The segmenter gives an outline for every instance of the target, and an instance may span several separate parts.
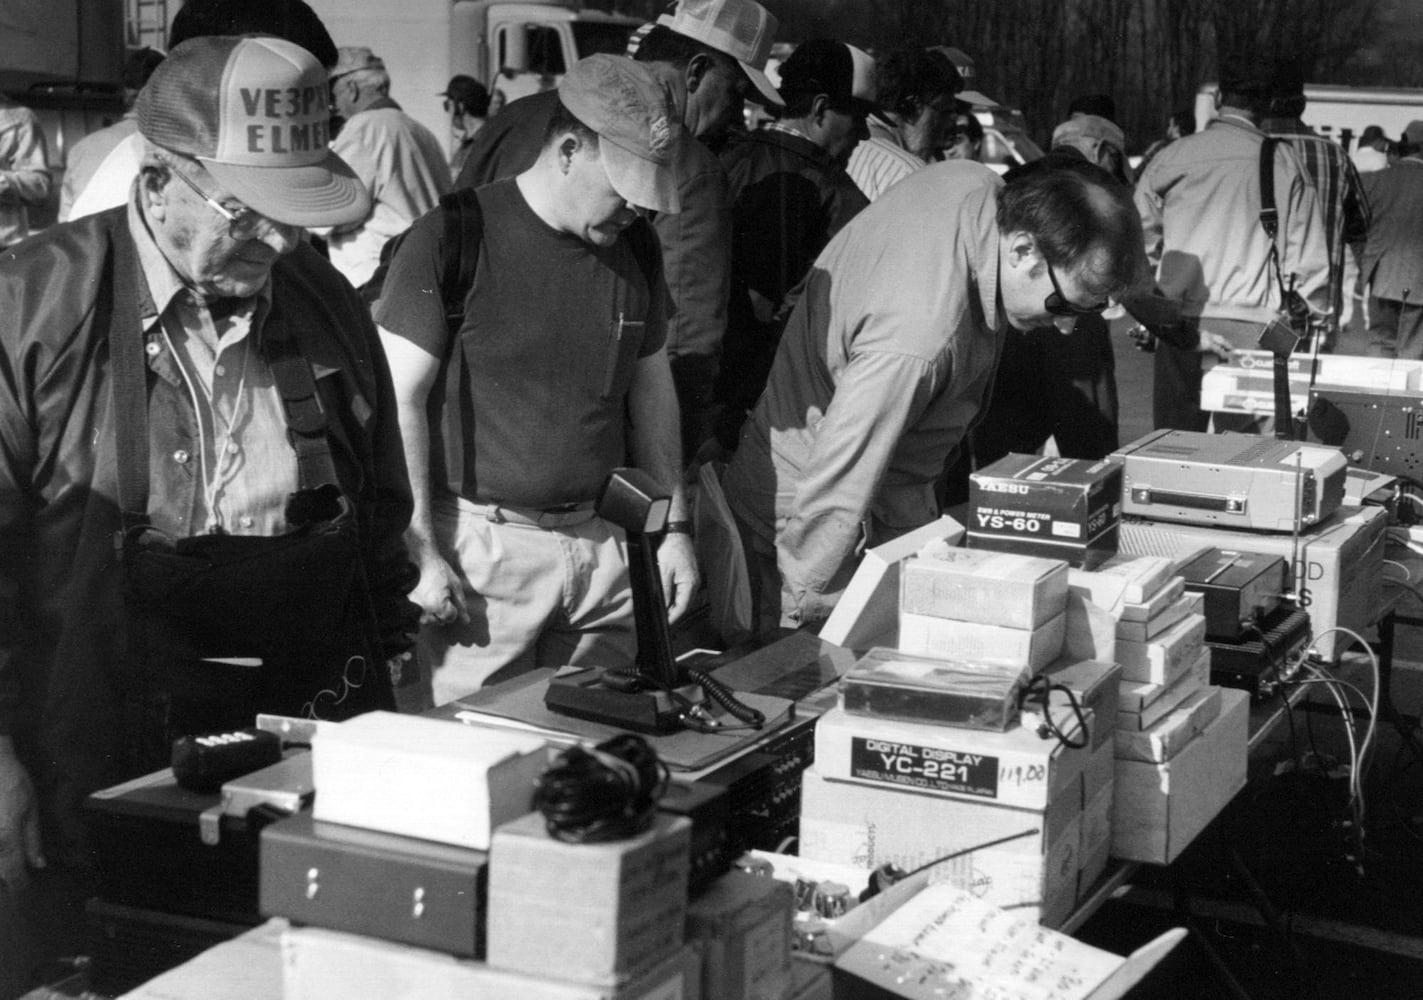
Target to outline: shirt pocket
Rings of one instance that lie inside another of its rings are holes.
[[[646,331],[646,321],[629,319],[626,313],[621,311],[610,323],[604,353],[604,365],[600,387],[600,398],[605,401],[615,401],[621,399],[629,390],[635,373]]]

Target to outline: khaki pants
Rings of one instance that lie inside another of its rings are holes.
[[[420,636],[421,662],[430,674],[433,704],[444,704],[490,684],[542,667],[577,665],[629,668],[635,660],[636,638],[623,532],[594,515],[578,523],[544,527],[501,521],[496,510],[455,497],[437,497],[433,504],[434,527],[442,552],[463,578],[470,623],[423,627]]]

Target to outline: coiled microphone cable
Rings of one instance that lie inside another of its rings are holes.
[[[649,829],[670,777],[667,768],[644,738],[634,734],[621,734],[590,748],[577,745],[564,750],[539,780],[534,797],[534,806],[543,814],[549,834],[560,841],[575,843],[596,843],[629,838]]]

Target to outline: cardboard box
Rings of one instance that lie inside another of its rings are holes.
[[[1245,785],[1248,750],[1249,694],[1241,690],[1222,688],[1221,711],[1216,720],[1166,764],[1124,760],[1117,760],[1112,828],[1112,855],[1122,859],[1163,865],[1174,861],[1196,836]]]
[[[1020,539],[1082,543],[1100,534],[1120,517],[1122,466],[1114,459],[1090,460],[1010,454],[971,475],[967,527],[973,534]]]
[[[1113,787],[1115,780],[1115,744],[1109,740],[1105,745],[1093,751],[1084,769],[1083,776],[1083,801],[1084,807],[1090,804],[1105,788]]]
[[[1169,685],[1196,662],[1205,640],[1205,617],[1200,615],[1190,615],[1155,638],[1143,643],[1117,640],[1117,659],[1123,666],[1123,680]]]
[[[833,1000],[831,967],[827,964],[803,961],[792,962],[792,983],[790,991],[785,995],[785,1000]]]
[[[1197,593],[1179,598],[1153,617],[1145,621],[1132,621],[1118,620],[1115,633],[1119,639],[1137,642],[1146,642],[1158,636],[1167,629],[1190,614],[1202,614],[1203,595]]]
[[[1078,900],[1083,900],[1106,872],[1111,854],[1112,809],[1115,790],[1114,784],[1110,783],[1095,795],[1084,809],[1082,823],[1082,845],[1079,851]]]
[[[829,779],[886,788],[909,789],[928,795],[991,802],[1027,808],[1042,808],[1076,781],[1086,765],[1090,750],[1069,748],[1054,738],[1043,739],[1029,727],[1018,725],[1002,733],[850,715],[837,707],[823,714],[816,724],[814,762],[819,773]],[[1052,719],[1073,739],[1079,733],[1073,713],[1055,704]]]
[[[420,998],[424,1000],[458,1000],[475,997],[497,1000],[700,1000],[700,959],[695,948],[683,947],[632,982],[620,985],[585,983],[501,969],[438,952],[325,929],[293,927],[282,936],[283,1000],[351,1000],[355,998]],[[549,971],[564,971],[556,964],[548,966]]]
[[[1025,630],[946,619],[901,612],[898,648],[904,652],[930,656],[949,656],[962,662],[1011,667],[1029,667],[1035,672],[1056,658],[1062,651],[1066,627],[1066,615],[1062,613],[1036,629]]]
[[[1012,553],[1062,561],[1074,568],[1093,568],[1112,558],[1119,551],[1119,525],[1115,522],[1084,541],[1065,541],[1026,536],[987,534],[969,531],[964,544],[970,549]]]
[[[1026,630],[1038,628],[1065,611],[1068,571],[1064,562],[1008,553],[979,551],[933,545],[903,563],[901,570],[900,612]]]
[[[1308,608],[1317,648],[1326,659],[1335,659],[1352,641],[1347,637],[1327,630],[1339,625],[1362,632],[1379,618],[1382,602],[1383,560],[1387,514],[1383,507],[1342,507],[1321,524],[1298,536],[1299,555],[1286,584],[1293,589],[1297,580],[1307,588],[1311,602]],[[1292,559],[1296,543],[1292,535],[1256,533],[1191,525],[1129,520],[1122,525],[1122,550],[1177,559],[1206,545],[1278,555]]]
[[[1089,750],[1093,752],[1112,739],[1112,733],[1115,729],[1122,672],[1117,663],[1062,657],[1043,670],[1051,683],[1061,685],[1073,692],[1081,706],[1091,711]],[[1066,704],[1060,693],[1054,693],[1053,698],[1060,704]]]
[[[1145,684],[1138,682],[1124,682],[1119,693],[1116,728],[1125,731],[1140,731],[1156,723],[1177,707],[1189,696],[1209,685],[1211,669],[1211,649],[1205,646],[1189,670],[1170,685]],[[1121,705],[1129,705],[1126,710]]]
[[[534,974],[557,970],[560,976],[582,982],[609,983],[626,981],[665,959],[683,945],[689,866],[690,820],[659,812],[649,830],[633,838],[596,843],[565,843],[549,835],[542,814],[531,813],[496,830],[490,853],[487,960],[491,966]]]
[[[539,737],[378,710],[318,731],[312,742],[313,783],[320,790],[313,807],[315,820],[361,827],[479,850],[489,850],[493,828],[530,811],[534,783],[547,767],[546,742]]]
[[[1184,578],[1178,576],[1172,578],[1160,589],[1141,602],[1125,602],[1120,605],[1119,621],[1136,623],[1147,622],[1158,615],[1182,596],[1184,592]]]
[[[1049,927],[1066,919],[1075,903],[1082,816],[1080,779],[1045,809],[1033,810],[931,796],[908,791],[827,780],[814,767],[803,774],[800,850],[805,858],[872,868],[888,862],[910,871],[941,858],[959,854],[929,869],[930,882],[947,882],[967,888],[995,906],[1037,908],[1042,922]],[[1008,837],[1016,838],[990,846],[979,846]]]
[[[941,516],[936,521],[866,551],[850,582],[820,632],[820,639],[853,650],[861,651],[875,645],[898,646],[899,564],[931,543],[942,542],[948,545],[957,545],[963,537],[965,528],[951,517]]]
[[[1220,709],[1220,687],[1207,686],[1192,693],[1179,705],[1154,724],[1137,731],[1117,730],[1115,740],[1117,758],[1151,762],[1169,761],[1192,739],[1201,732],[1218,716]]]
[[[722,875],[703,894],[689,904],[686,925],[686,940],[699,946],[702,957],[702,996],[732,1000],[779,1000],[791,985],[791,926],[795,903],[793,886],[785,882],[733,870]]]
[[[1075,570],[1068,575],[1071,588],[1083,590],[1096,605],[1112,613],[1125,604],[1149,601],[1169,583],[1174,571],[1172,559],[1159,557],[1143,557],[1120,552],[1118,555],[1092,570]]]

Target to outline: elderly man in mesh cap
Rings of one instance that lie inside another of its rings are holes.
[[[680,472],[677,405],[666,349],[668,297],[658,242],[645,215],[680,210],[677,143],[683,140],[667,88],[642,65],[618,56],[595,55],[576,63],[562,81],[537,160],[518,175],[460,195],[460,249],[448,246],[449,206],[418,221],[395,252],[375,315],[394,375],[415,503],[408,542],[421,574],[415,597],[423,609],[422,662],[433,668],[431,698],[440,704],[536,667],[572,664],[630,667],[635,654],[632,599],[621,530],[597,515],[594,502],[610,471],[629,462],[655,479],[671,496],[670,521],[658,552],[672,619],[684,612],[698,581]],[[444,306],[462,302],[463,313],[452,322]],[[451,251],[461,254],[456,279],[448,265]]]
[[[53,228],[0,258],[0,911],[29,866],[67,872],[89,860],[80,807],[87,793],[167,765],[174,737],[250,726],[257,711],[332,718],[395,705],[392,677],[409,658],[419,614],[406,596],[414,577],[402,543],[411,505],[391,383],[368,310],[346,281],[300,237],[304,227],[345,223],[366,214],[369,194],[330,149],[326,71],[303,47],[274,37],[197,37],[173,48],[135,104],[143,159],[127,204]],[[50,884],[34,896],[49,905],[70,897]]]

